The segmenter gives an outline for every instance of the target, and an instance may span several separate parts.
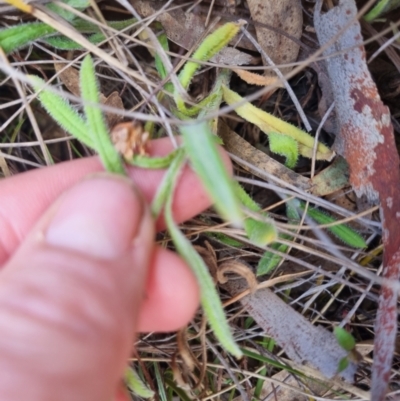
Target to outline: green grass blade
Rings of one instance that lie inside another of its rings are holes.
[[[87,128],[98,153],[106,170],[118,174],[126,174],[122,161],[119,155],[111,141],[107,126],[104,120],[103,114],[100,108],[98,85],[95,73],[94,65],[91,57],[89,55],[83,60],[80,73],[80,85],[82,98],[85,103],[84,108],[87,120]]]
[[[233,355],[237,357],[241,357],[242,353],[235,342],[231,332],[218,294],[207,267],[203,260],[195,250],[190,242],[182,233],[174,222],[172,214],[172,194],[170,194],[166,207],[165,214],[165,218],[169,233],[170,234],[176,248],[179,253],[192,269],[196,277],[200,287],[201,299],[201,303],[210,326],[219,341],[224,348]]]
[[[46,110],[61,127],[83,143],[89,147],[94,148],[94,144],[87,132],[87,125],[83,118],[75,111],[65,99],[45,87],[46,83],[41,78],[34,76],[30,76],[33,88],[37,92],[42,89],[38,96],[41,103]]]
[[[38,39],[48,35],[54,34],[57,31],[53,28],[44,23],[36,22],[32,23],[23,24],[0,30],[0,46],[4,51],[7,54],[28,45],[31,42]]]
[[[214,136],[211,132],[206,122],[202,122],[186,126],[181,126],[180,129],[184,139],[184,147],[194,170],[198,175],[207,191],[211,197],[217,210],[224,219],[231,222],[236,225],[241,225],[243,218],[239,203],[235,194],[234,185],[232,180],[227,172],[215,142]]]

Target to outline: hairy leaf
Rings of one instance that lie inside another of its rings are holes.
[[[297,162],[299,153],[298,150],[298,144],[295,139],[287,135],[277,133],[273,132],[268,133],[269,140],[270,150],[274,153],[284,156],[286,159],[285,165],[289,168],[294,168]]]
[[[42,89],[38,96],[41,103],[46,110],[60,126],[76,138],[89,147],[94,148],[94,143],[92,139],[88,134],[87,125],[85,121],[70,105],[66,100],[49,89],[45,87],[45,82],[40,78],[36,76],[30,76],[32,83],[32,85],[36,92]]]
[[[201,179],[204,186],[211,197],[219,214],[226,220],[231,222],[237,225],[241,225],[243,218],[239,203],[236,197],[233,182],[227,172],[216,144],[213,136],[206,122],[195,122],[191,125],[181,125],[180,130],[184,139],[184,147],[194,169]]]
[[[99,91],[92,58],[89,55],[83,60],[80,73],[80,79],[81,95],[84,102],[84,108],[87,119],[87,128],[97,151],[106,169],[111,172],[119,174],[126,174],[120,157],[111,141],[107,126],[104,120],[103,114],[100,108]]]
[[[15,26],[8,28],[0,30],[0,46],[4,51],[7,54],[28,45],[29,43],[42,37],[48,35],[56,33],[55,29],[42,22],[34,22]]]

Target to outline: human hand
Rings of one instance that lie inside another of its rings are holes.
[[[130,354],[136,333],[140,331],[173,331],[184,325],[192,316],[198,304],[198,289],[194,278],[185,264],[177,255],[154,244],[154,231],[163,227],[162,218],[155,225],[149,213],[148,204],[154,195],[164,172],[131,168],[129,176],[134,180],[135,187],[125,179],[103,174],[81,181],[87,174],[103,171],[97,158],[78,160],[19,175],[0,182],[0,262],[3,267],[0,274],[0,400],[109,401],[114,395]],[[176,221],[181,222],[204,210],[211,203],[194,174],[187,168],[181,177],[174,200],[173,208]],[[150,151],[153,156],[162,156],[172,151],[168,138],[152,142]]]

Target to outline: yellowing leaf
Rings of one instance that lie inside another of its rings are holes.
[[[299,144],[304,146],[299,146],[299,153],[306,157],[311,157],[315,139],[310,135],[304,131],[254,106],[239,95],[225,86],[222,86],[224,97],[224,99],[228,105],[232,106],[242,102],[243,104],[235,108],[236,113],[243,118],[259,127],[262,131],[268,135],[272,132],[279,133],[289,136],[296,140]],[[330,160],[334,157],[335,153],[326,146],[321,143],[318,143],[316,155],[316,159]]]

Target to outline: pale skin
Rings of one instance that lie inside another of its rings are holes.
[[[155,231],[164,228],[163,219],[153,223],[149,210],[149,204],[165,172],[129,168],[130,181],[98,173],[102,168],[97,158],[88,158],[37,170],[0,181],[0,260],[2,267],[0,274],[0,400],[63,401],[108,401],[116,397],[127,359],[131,354],[136,332],[173,331],[185,325],[192,317],[198,306],[199,295],[195,279],[186,264],[173,252],[158,247],[154,241]],[[174,200],[174,213],[177,221],[182,222],[199,213],[210,205],[210,201],[194,173],[187,167],[179,183]],[[168,138],[150,143],[149,151],[152,156],[164,156],[172,150]],[[228,169],[230,165],[227,156],[223,153]]]

